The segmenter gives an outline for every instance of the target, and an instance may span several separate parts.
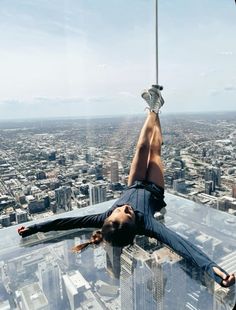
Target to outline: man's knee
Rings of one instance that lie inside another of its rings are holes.
[[[159,144],[154,144],[156,145],[151,145],[150,150],[150,157],[157,157],[155,156],[160,157],[161,155],[161,145]]]

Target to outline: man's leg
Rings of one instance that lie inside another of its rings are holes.
[[[161,187],[164,188],[164,169],[163,164],[161,158],[162,135],[162,134],[160,122],[159,116],[160,115],[156,114],[156,119],[153,136],[151,142],[150,149],[150,153],[148,166],[146,180],[150,182],[152,182]]]
[[[148,115],[140,133],[137,145],[136,150],[131,166],[129,175],[128,186],[130,186],[137,180],[145,180],[146,178],[148,166],[150,149],[151,143],[156,122],[156,113],[152,112],[148,112]]]

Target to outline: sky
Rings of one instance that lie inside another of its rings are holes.
[[[145,105],[140,96],[141,91],[155,82],[155,0],[150,0],[0,0],[0,55],[1,59],[0,70],[0,119],[18,118],[82,116],[137,114],[143,113]],[[233,0],[159,0],[159,83],[164,86],[163,95],[165,102],[163,113],[236,111],[236,7]]]

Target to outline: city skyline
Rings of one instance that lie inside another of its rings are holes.
[[[145,118],[146,114],[145,113],[129,114],[123,114],[121,113],[113,115],[112,114],[96,115],[90,115],[78,116],[80,115],[72,116],[37,116],[37,115],[30,117],[25,116],[19,117],[12,117],[0,118],[1,123],[0,126],[10,125],[10,129],[12,124],[19,124],[23,125],[25,120],[25,124],[32,122],[35,122],[36,126],[38,122],[43,121],[47,122],[48,121],[63,121],[67,122],[74,121],[82,121],[80,122],[92,120],[119,119],[121,118],[126,120],[134,118],[141,119]],[[165,119],[184,117],[189,116],[192,120],[192,118],[197,117],[204,117],[202,118],[210,117],[210,119],[214,118],[218,116],[233,119],[236,114],[236,110],[231,110],[227,111],[223,110],[221,111],[214,111],[192,112],[172,112],[162,113],[162,118]]]
[[[14,1],[3,1],[1,8],[1,19],[0,24],[3,30],[0,36],[1,57],[4,61],[1,68],[0,76],[2,83],[0,94],[0,111],[1,119],[11,118],[91,116],[99,115],[136,114],[142,113],[144,106],[140,97],[140,91],[154,82],[155,72],[154,59],[154,1],[97,1],[43,1],[36,3],[32,0]],[[210,0],[203,5],[198,2],[180,0],[171,2],[159,1],[160,29],[159,33],[160,45],[160,81],[164,86],[163,95],[166,101],[164,113],[235,110],[236,68],[233,61],[236,51],[236,42],[232,40],[236,23],[235,16],[235,6],[233,1],[222,2]]]
[[[143,118],[135,116],[125,117],[83,119],[54,119],[19,121],[5,121],[0,123],[0,209],[3,208],[0,217],[0,223],[4,227],[40,216],[42,211],[46,216],[59,212],[64,212],[119,197],[121,192],[127,184],[130,166],[135,148],[135,143],[143,122]],[[161,116],[164,143],[162,153],[165,169],[165,189],[175,194],[229,213],[235,216],[236,212],[235,159],[235,140],[236,134],[235,113],[206,114]]]

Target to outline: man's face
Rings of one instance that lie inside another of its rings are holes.
[[[120,206],[122,207],[117,207],[111,214],[108,218],[109,221],[114,222],[119,222],[120,224],[127,223],[135,223],[135,214],[131,206],[127,205]]]

